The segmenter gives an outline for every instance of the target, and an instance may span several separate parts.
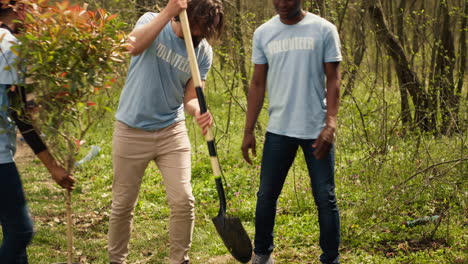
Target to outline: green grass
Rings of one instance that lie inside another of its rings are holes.
[[[384,100],[377,95],[366,101],[367,90],[357,90],[356,95],[361,114],[351,98],[345,98],[342,103],[336,150],[336,189],[341,215],[341,228],[342,236],[341,253],[342,263],[467,263],[467,173],[466,135],[454,135],[450,137],[437,137],[408,132],[398,126],[398,100],[396,92]],[[102,149],[98,156],[75,171],[78,184],[73,194],[75,253],[75,260],[85,263],[107,263],[106,240],[111,199],[112,170],[111,149],[113,118],[110,114],[89,133],[81,154],[85,154],[91,145],[99,145]],[[253,167],[243,161],[240,151],[244,119],[245,98],[239,88],[234,91],[222,90],[218,75],[208,81],[207,101],[216,121],[215,130],[219,156],[227,183],[228,214],[240,217],[250,237],[254,236],[254,217],[263,132],[258,133],[258,156]],[[276,225],[276,248],[273,254],[278,263],[317,263],[321,252],[318,243],[319,230],[316,211],[302,154],[298,151],[298,156],[288,177],[279,204]],[[66,261],[66,235],[64,193],[51,180],[43,167],[35,159],[24,157],[18,160],[31,213],[35,223],[36,235],[28,249],[31,264],[43,264]],[[205,143],[192,119],[188,118],[187,124],[192,144],[193,170],[192,181],[196,204],[196,220],[192,248],[190,252],[192,263],[236,263],[226,250],[211,221],[219,208],[216,191]],[[128,263],[168,263],[168,242],[167,225],[169,213],[160,174],[152,163],[145,174],[135,215]],[[440,214],[440,222],[407,228],[403,225],[404,221]],[[266,111],[263,111],[260,120],[261,127],[266,128]],[[466,108],[462,116],[466,121]]]

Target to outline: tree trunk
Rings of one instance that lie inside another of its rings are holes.
[[[338,26],[337,26],[339,34],[341,33],[342,28],[344,19],[346,15],[348,8],[350,0],[346,0],[345,4],[341,13],[339,16],[338,22]],[[361,14],[364,12],[358,12]],[[363,21],[362,19],[361,21]]]
[[[467,23],[468,11],[468,1],[465,1],[464,7],[464,11],[462,15],[461,29],[459,30],[461,31],[459,39],[459,66],[458,77],[457,75],[458,81],[455,96],[458,96],[458,100],[455,103],[456,112],[455,113],[454,121],[457,126],[457,130],[461,130],[461,125],[459,120],[460,106],[465,75],[467,62],[467,53],[466,32],[466,28],[468,27]]]
[[[388,28],[384,15],[380,6],[373,0],[368,0],[368,8],[376,33],[378,41],[383,44],[387,52],[395,63],[395,68],[399,82],[402,101],[402,119],[404,125],[411,125],[411,113],[409,107],[403,100],[406,96],[406,92],[409,93],[414,103],[415,108],[414,121],[416,126],[423,130],[427,130],[427,121],[426,117],[427,101],[427,95],[415,72],[410,66],[407,56],[402,46],[393,34]]]
[[[439,94],[440,92],[436,79],[437,72],[436,71],[438,61],[437,60],[439,49],[438,37],[440,36],[442,28],[438,24],[434,24],[433,32],[434,38],[432,47],[431,51],[430,62],[430,83],[428,89],[429,102],[428,105],[428,114],[429,126],[431,131],[438,131],[438,125],[437,118],[439,115],[439,109],[440,111],[439,102],[440,97]],[[431,8],[434,10],[434,19],[437,21],[442,21],[441,12],[439,7],[439,3],[437,1],[433,3],[435,5]]]
[[[353,63],[350,70],[349,74],[349,78],[344,90],[343,96],[347,96],[352,94],[354,87],[354,83],[356,79],[358,71],[364,57],[367,48],[366,43],[366,37],[365,14],[365,8],[363,8],[359,11],[359,18],[357,22],[353,26],[353,30],[355,38],[353,42],[357,43],[354,48],[353,59]]]
[[[396,27],[397,31],[397,35],[402,46],[404,47],[405,45],[404,41],[405,41],[404,27],[405,15],[406,3],[408,2],[405,0],[401,0],[401,1],[398,7],[397,14],[397,23]]]
[[[238,71],[242,75],[240,76],[245,96],[247,97],[249,86],[247,73],[246,62],[246,53],[244,45],[243,32],[241,27],[242,23],[242,6],[240,0],[236,0],[236,13],[235,17],[236,21],[233,26],[234,37],[237,42],[239,46],[239,52],[234,54],[237,67],[238,67]]]
[[[435,89],[439,89],[440,99],[440,109],[442,116],[441,132],[445,134],[449,133],[453,125],[452,120],[454,120],[454,116],[456,108],[457,97],[455,93],[455,87],[453,75],[455,64],[455,56],[453,35],[450,29],[451,28],[449,11],[447,5],[442,2],[440,2],[441,13],[442,17],[441,29],[439,34],[440,38],[437,45],[437,50],[435,72]]]
[[[327,0],[310,0],[311,4],[309,5],[311,10],[310,11],[314,10],[318,10],[319,11],[319,15],[324,18],[326,17],[326,6],[325,1]]]

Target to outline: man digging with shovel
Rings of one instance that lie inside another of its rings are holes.
[[[168,260],[172,264],[189,263],[188,252],[191,246],[194,223],[194,198],[192,194],[190,145],[186,129],[184,111],[194,116],[204,135],[212,123],[212,115],[208,112],[201,114],[191,74],[180,21],[176,17],[186,8],[190,20],[193,43],[196,48],[198,66],[201,70],[202,79],[205,80],[212,63],[212,48],[206,39],[214,39],[220,35],[223,24],[223,8],[220,0],[170,0],[161,13],[146,13],[138,21],[129,38],[129,51],[132,57],[125,85],[122,92],[116,118],[113,140],[113,162],[114,172],[112,205],[108,237],[108,252],[111,263],[124,263],[129,251],[128,247],[130,236],[132,219],[143,175],[150,161],[154,161],[160,170],[166,190],[168,203],[171,210],[169,228],[170,251]]]

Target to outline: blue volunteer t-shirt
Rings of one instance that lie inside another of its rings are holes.
[[[314,14],[306,13],[305,17],[298,23],[294,25],[287,25],[281,22],[278,15],[274,17],[259,27],[254,34],[252,60],[253,64],[268,64],[267,87],[269,106],[269,120],[267,131],[277,134],[304,139],[316,139],[325,125],[326,112],[325,97],[325,80],[324,63],[341,61],[340,42],[336,27],[328,21]]]
[[[18,76],[14,66],[13,65],[17,57],[11,50],[12,45],[17,44],[17,39],[7,29],[0,28],[0,38],[2,39],[0,42],[0,116],[0,164],[9,163],[13,162],[13,158],[16,148],[16,127],[8,115],[8,103],[7,88],[12,84],[18,83]]]
[[[15,60],[16,62],[17,57],[12,51],[12,46],[19,42],[18,41],[17,38],[6,29],[0,27],[0,39],[2,39],[0,42],[0,84],[15,84],[19,83],[18,75],[15,67],[14,66]]]
[[[16,128],[14,124],[10,119],[7,114],[8,106],[7,89],[7,85],[0,84],[0,164],[9,163],[13,162],[13,157],[15,153],[16,149]]]
[[[190,66],[185,46],[185,42],[174,33],[170,23],[168,23],[155,40],[142,54],[132,57],[125,85],[122,92],[118,109],[116,115],[116,119],[132,127],[150,131],[160,129],[185,119],[183,102],[185,87],[191,77]],[[208,42],[204,39],[195,50],[202,80],[205,80],[212,63],[212,49]],[[138,21],[135,28],[141,27],[156,17],[158,13],[145,13]]]

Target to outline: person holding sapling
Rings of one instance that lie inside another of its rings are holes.
[[[277,15],[256,29],[253,39],[252,61],[255,65],[248,97],[248,105],[242,150],[244,159],[251,164],[249,149],[255,156],[256,141],[254,133],[254,127],[263,104],[265,95],[268,89],[269,107],[269,119],[262,157],[260,177],[260,185],[257,195],[254,250],[255,254],[252,263],[259,264],[273,264],[272,252],[274,248],[273,236],[277,202],[289,170],[295,158],[298,148],[301,147],[308,167],[312,191],[318,211],[318,220],[320,228],[320,246],[323,252],[319,259],[323,263],[331,264],[340,263],[338,250],[340,238],[339,213],[336,201],[334,177],[334,134],[337,124],[340,78],[339,63],[342,59],[339,38],[336,27],[326,20],[302,9],[303,0],[273,0]]]
[[[149,162],[154,161],[160,170],[166,190],[170,210],[169,237],[170,242],[169,263],[174,264],[189,263],[188,252],[191,246],[194,223],[194,200],[191,183],[191,159],[190,144],[185,123],[184,111],[194,116],[204,135],[212,122],[212,117],[209,112],[201,114],[188,59],[181,24],[178,18],[179,13],[186,8],[191,27],[191,31],[202,79],[205,80],[212,63],[212,48],[206,39],[215,39],[221,32],[223,24],[223,9],[221,0],[169,0],[165,8],[159,13],[147,13],[140,17],[129,37],[128,49],[132,56],[126,82],[121,95],[116,117],[113,139],[113,163],[114,173],[112,193],[112,204],[108,237],[108,252],[111,263],[124,263],[127,256],[133,215],[143,176]]]
[[[13,66],[17,58],[10,48],[18,42],[14,34],[20,34],[22,27],[21,21],[24,21],[24,6],[20,1],[0,0],[0,221],[3,232],[3,240],[0,250],[0,264],[28,264],[26,248],[33,235],[33,225],[29,214],[19,173],[13,158],[16,148],[16,125],[27,143],[48,170],[54,180],[63,188],[72,189],[75,181],[63,167],[59,166],[50,153],[24,111],[25,97],[24,89],[18,86],[21,82],[16,71]]]

